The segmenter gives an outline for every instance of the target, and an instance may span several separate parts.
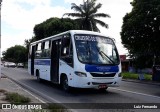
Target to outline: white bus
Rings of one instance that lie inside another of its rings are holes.
[[[81,88],[91,88],[106,89],[109,87],[119,86],[122,78],[121,75],[121,65],[119,57],[114,41],[110,38],[100,33],[88,31],[78,30],[71,30],[66,32],[37,41],[30,44],[29,56],[28,63],[28,70],[30,74],[36,76],[39,81],[42,79],[58,84],[62,84],[63,89],[67,91],[72,87]]]

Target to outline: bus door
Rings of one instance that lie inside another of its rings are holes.
[[[32,46],[31,49],[31,75],[34,75],[34,65],[35,53],[35,46]]]
[[[60,49],[61,39],[57,40],[53,40],[52,42],[51,53],[51,67],[50,65],[51,69],[50,67],[51,71],[51,81],[55,83],[59,81],[59,74],[58,76],[59,72],[59,61]]]

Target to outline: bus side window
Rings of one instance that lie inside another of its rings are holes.
[[[49,41],[45,41],[44,43],[43,41],[42,48],[42,55],[41,53],[42,58],[49,58],[50,56],[50,47],[49,49],[50,45],[49,47]]]
[[[35,57],[36,58],[41,58],[42,51],[41,47],[42,49],[42,44],[40,43],[39,42],[36,48]]]
[[[41,50],[42,44],[40,43],[38,43],[37,47],[37,51]]]
[[[61,55],[62,56],[69,56],[69,50],[70,42],[70,38],[69,37],[65,37],[65,35],[62,41]]]
[[[69,35],[67,35],[63,37],[62,41],[61,54],[61,58],[70,65],[73,66],[73,49],[71,39]]]

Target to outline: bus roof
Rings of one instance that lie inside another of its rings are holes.
[[[61,33],[59,33],[59,34],[48,37],[45,38],[31,43],[31,45],[33,45],[40,42],[47,40],[49,40],[53,38],[67,33],[71,33],[71,35],[78,34],[90,34],[103,36],[107,36],[108,38],[108,36],[101,33],[92,31],[82,30],[71,30]]]

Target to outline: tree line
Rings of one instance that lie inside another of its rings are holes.
[[[29,51],[29,47],[30,43],[47,37],[70,30],[83,30],[96,31],[100,32],[100,31],[97,26],[97,24],[99,24],[104,27],[107,28],[108,28],[108,24],[107,24],[102,21],[96,18],[103,17],[111,17],[107,14],[103,13],[97,13],[97,12],[102,6],[102,4],[100,3],[96,3],[97,0],[86,0],[88,1],[83,1],[83,4],[77,5],[74,3],[71,4],[71,9],[75,11],[75,13],[65,13],[62,18],[53,17],[48,19],[45,21],[39,24],[35,25],[34,30],[33,28],[34,36],[30,39],[26,39],[24,43],[26,48],[25,48],[27,52]],[[17,50],[18,50],[20,46],[15,46],[8,49],[4,52],[3,53],[3,59],[6,60],[16,62],[21,62],[23,61],[16,57],[20,55],[18,53],[17,55]],[[27,57],[27,55],[22,55],[20,56],[25,58],[22,59],[24,59],[23,62],[27,61],[27,59],[25,57]],[[66,18],[63,17],[66,16],[76,17],[76,19]],[[12,52],[12,50],[14,51],[16,52]],[[12,55],[12,53],[14,54],[16,55]],[[20,47],[24,48],[23,46]],[[21,53],[23,54],[23,52]],[[20,61],[17,61],[18,60]]]
[[[134,60],[134,64],[136,68],[152,67],[152,65],[160,63],[160,44],[159,46],[160,40],[160,0],[134,0],[130,3],[132,6],[132,10],[131,12],[126,14],[123,18],[123,22],[122,29],[120,33],[122,41],[123,46],[127,49],[129,54],[127,55],[129,56]],[[98,24],[106,28],[108,28],[108,24],[104,23],[104,22],[99,20],[98,18],[110,18],[110,15],[103,13],[98,13],[98,10],[102,7],[102,3],[97,3],[97,0],[87,0],[82,3],[83,4],[78,5],[74,3],[71,4],[71,9],[75,11],[74,13],[65,13],[62,18],[58,18],[54,17],[50,18],[43,22],[39,24],[35,25],[34,30],[33,28],[34,35],[31,39],[25,40],[26,51],[28,52],[29,46],[31,42],[39,40],[68,30],[86,30],[100,32],[100,31],[97,26],[97,24]],[[5,59],[9,59],[8,54],[7,56],[8,49],[3,55]],[[75,17],[75,19],[67,18],[63,18],[66,16],[71,17]],[[14,56],[13,55],[12,52],[10,55]],[[16,48],[17,50],[17,45]]]
[[[152,67],[152,65],[159,64],[160,64],[160,0],[133,0],[133,2],[131,2],[132,7],[133,7],[131,12],[126,14],[123,19],[123,22],[121,34],[122,43],[124,46],[124,47],[128,49],[129,55],[135,62],[135,66],[138,68]]]

